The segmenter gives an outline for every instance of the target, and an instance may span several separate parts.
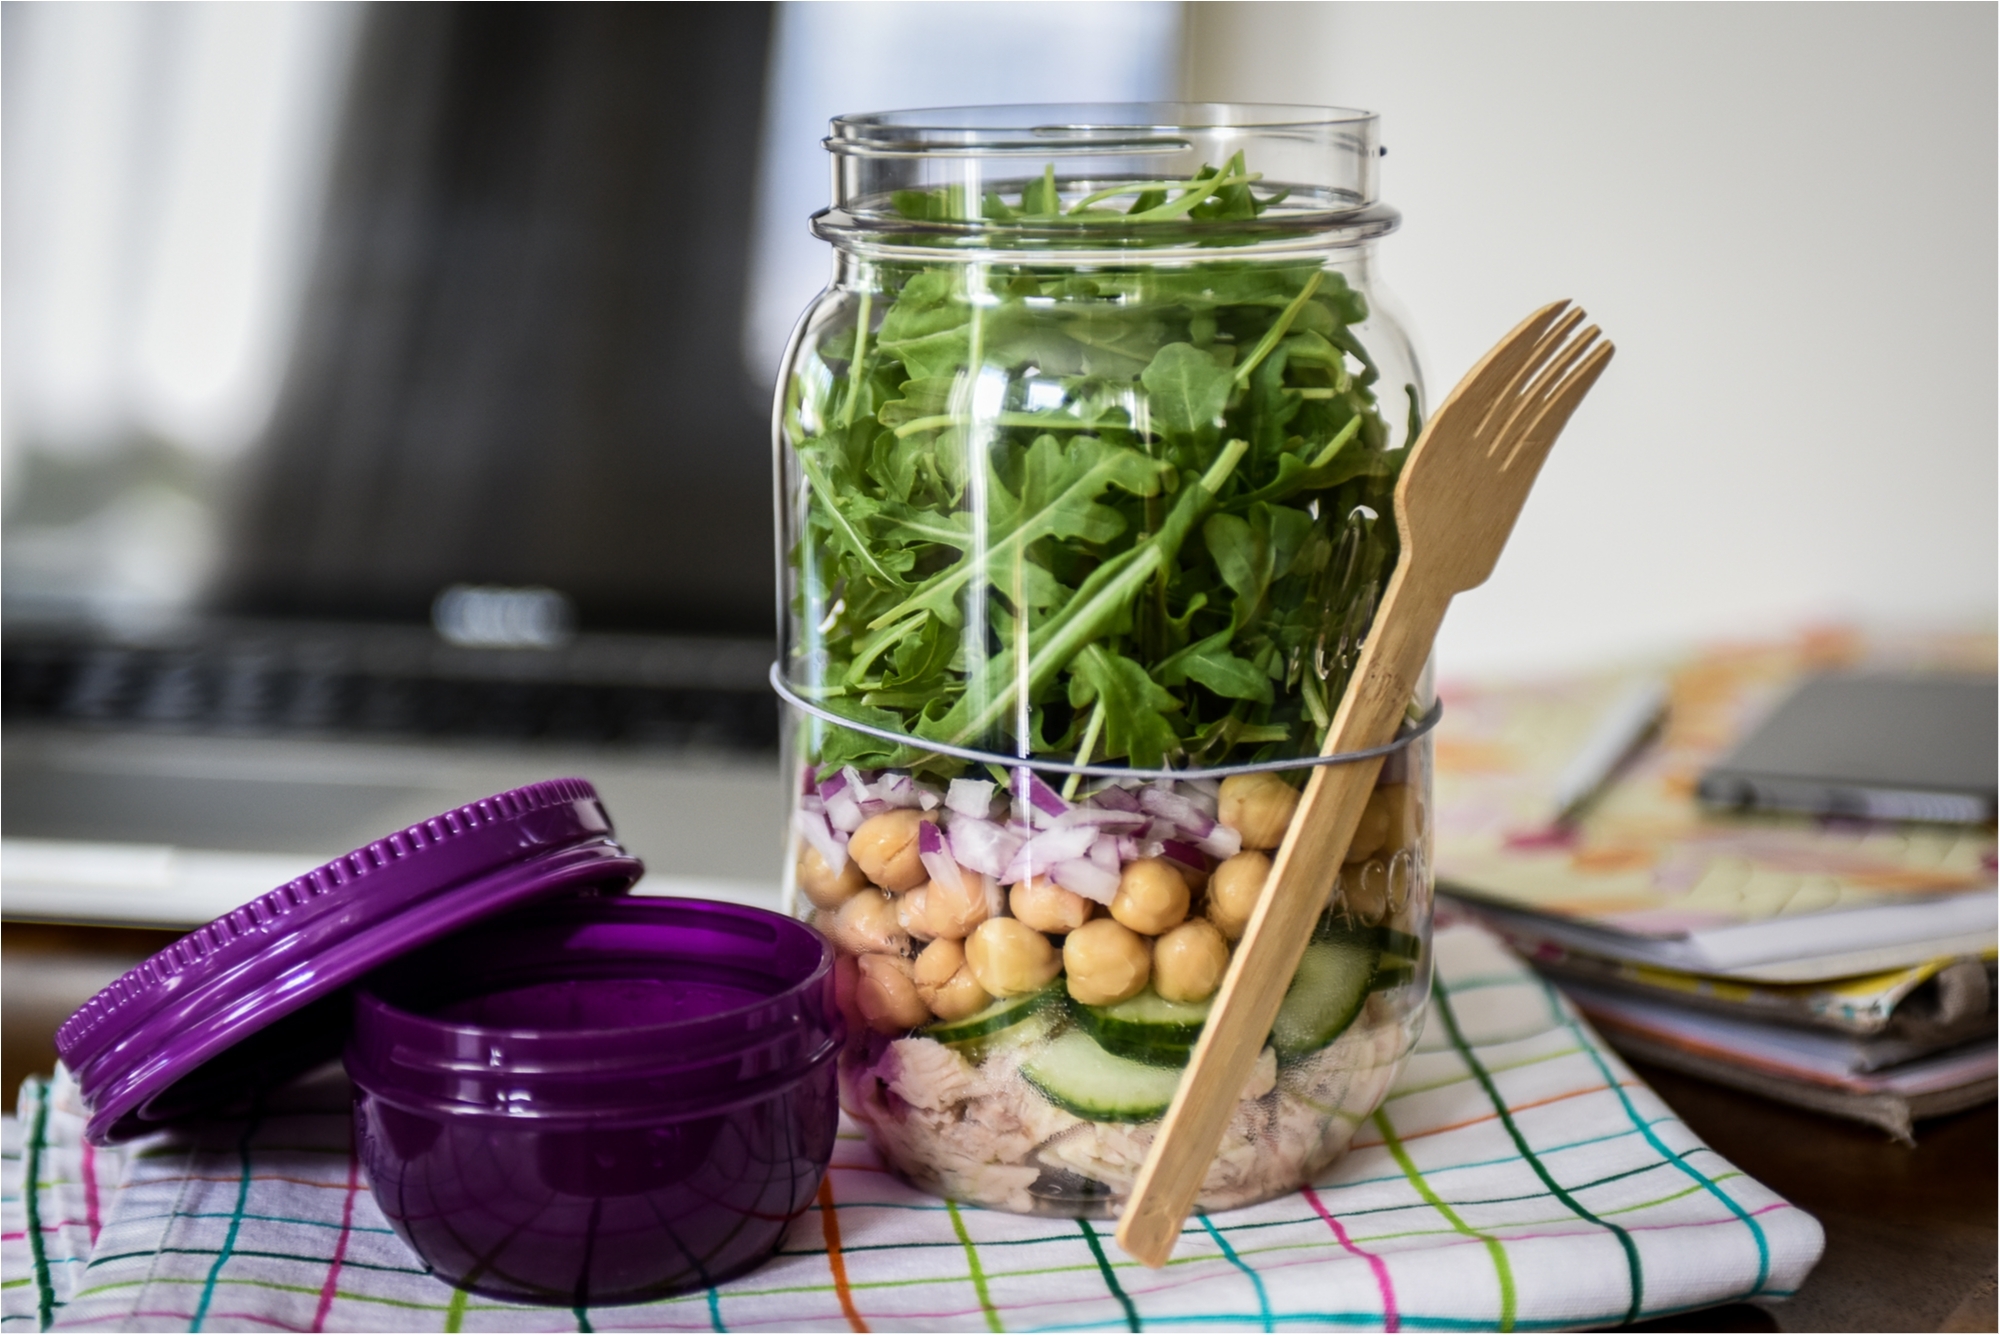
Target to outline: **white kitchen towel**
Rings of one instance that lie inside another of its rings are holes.
[[[1481,929],[1457,925],[1436,934],[1437,987],[1425,1033],[1383,1108],[1312,1187],[1258,1206],[1190,1220],[1171,1265],[1151,1271],[1122,1256],[1107,1224],[981,1211],[930,1197],[891,1177],[852,1125],[845,1125],[817,1204],[796,1220],[777,1256],[757,1271],[717,1287],[635,1307],[525,1308],[465,1294],[428,1275],[378,1212],[351,1150],[345,1082],[335,1072],[275,1094],[260,1115],[95,1151],[81,1143],[82,1112],[69,1079],[27,1085],[5,1146],[4,1328],[171,1330],[736,1330],[1549,1329],[1603,1326],[1794,1290],[1821,1254],[1819,1224],[1710,1151],[1546,985]]]

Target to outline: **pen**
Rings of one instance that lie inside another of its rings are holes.
[[[1670,695],[1666,678],[1655,676],[1632,683],[1601,716],[1588,740],[1561,772],[1555,784],[1555,824],[1568,823],[1600,791],[1616,771],[1657,728],[1665,716]]]

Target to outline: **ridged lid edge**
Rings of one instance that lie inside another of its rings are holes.
[[[155,953],[97,993],[59,1026],[54,1037],[59,1056],[67,1063],[78,1047],[120,1011],[181,975],[247,949],[245,943],[263,938],[274,924],[366,878],[409,862],[466,835],[543,810],[577,801],[599,801],[594,786],[582,778],[568,777],[535,782],[450,810],[351,851],[216,918]]]

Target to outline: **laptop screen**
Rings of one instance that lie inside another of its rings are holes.
[[[226,614],[351,621],[424,621],[450,585],[546,586],[568,597],[582,630],[768,635],[773,612],[767,408],[740,355],[770,6],[729,4],[637,6],[376,6],[362,32],[319,245],[285,389],[268,432],[229,509],[216,608]]]

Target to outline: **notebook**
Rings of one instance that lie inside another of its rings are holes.
[[[1694,799],[1701,778],[1808,676],[1827,672],[1991,674],[1996,650],[1991,633],[1870,636],[1857,631],[1821,631],[1781,641],[1713,647],[1681,661],[1553,680],[1446,686],[1446,719],[1436,746],[1436,864],[1439,884],[1511,931],[1531,932],[1578,951],[1685,971],[1776,983],[1797,983],[1900,968],[1943,956],[1977,955],[1996,945],[1995,844],[1992,826],[1824,818],[1790,813],[1743,813],[1705,808]],[[1636,680],[1665,673],[1670,701],[1661,731],[1573,821],[1557,821],[1559,779]]]

